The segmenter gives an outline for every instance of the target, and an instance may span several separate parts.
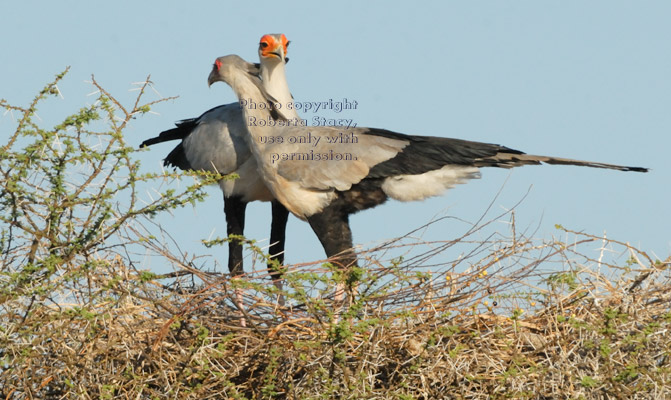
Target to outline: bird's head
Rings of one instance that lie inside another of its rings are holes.
[[[258,52],[261,62],[285,62],[289,61],[286,57],[288,49],[289,41],[284,34],[266,34],[260,39]]]
[[[212,70],[208,77],[208,85],[210,86],[214,83],[220,81],[224,82],[230,85],[236,74],[247,73],[254,76],[258,76],[259,72],[258,68],[253,64],[247,62],[237,55],[229,55],[220,57],[215,60]]]
[[[267,93],[259,77],[260,71],[258,66],[247,62],[237,55],[227,55],[216,59],[211,72],[208,77],[208,85],[210,86],[214,83],[220,81],[225,82],[237,92],[240,88],[246,88],[255,87],[259,92],[264,101],[270,102],[272,104],[277,103],[276,99]]]

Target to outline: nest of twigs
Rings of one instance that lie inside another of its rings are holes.
[[[171,276],[156,276],[135,269],[120,257],[104,261],[68,291],[31,304],[23,298],[5,298],[2,308],[0,395],[4,398],[191,398],[388,399],[499,398],[671,398],[669,347],[671,318],[668,263],[654,260],[626,244],[570,232],[572,240],[541,242],[523,238],[419,243],[397,240],[360,255],[361,271],[342,304],[333,300],[334,282],[352,277],[323,263],[288,267],[283,293],[274,288],[262,270],[240,279],[200,271],[182,263]],[[382,261],[389,251],[400,249],[405,256]],[[245,299],[241,309],[233,301],[236,291]],[[276,300],[282,293],[286,303],[281,307]],[[458,243],[460,254],[450,256]]]
[[[485,234],[483,220],[468,225],[468,232],[459,238],[430,243],[407,236],[359,253],[359,268],[337,269],[325,260],[309,264],[286,266],[282,291],[270,283],[261,252],[251,241],[248,246],[264,266],[236,279],[211,271],[213,263],[171,250],[179,246],[148,218],[203,199],[202,185],[224,178],[216,174],[193,173],[198,181],[177,190],[164,190],[179,174],[142,174],[123,133],[128,124],[167,99],[143,100],[154,89],[149,77],[138,85],[138,98],[124,106],[92,78],[96,99],[50,128],[38,123],[37,110],[47,98],[61,95],[57,85],[67,70],[45,86],[28,106],[17,107],[0,98],[0,108],[20,115],[0,157],[3,180],[0,195],[0,399],[332,399],[366,399],[525,398],[542,399],[671,398],[669,260],[658,260],[624,243],[563,230],[563,239],[537,240],[515,231],[514,217],[509,235]],[[333,295],[339,284],[347,288],[344,300]],[[149,270],[158,264],[169,274],[157,275]]]

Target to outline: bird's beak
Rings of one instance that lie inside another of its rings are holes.
[[[268,48],[262,50],[261,55],[262,57],[269,58],[275,58],[281,61],[285,61],[285,56],[283,47],[281,43],[276,42],[272,48],[268,47]]]
[[[265,57],[269,57],[276,58],[281,61],[284,61],[284,57],[282,47],[281,45],[275,49],[271,51],[264,52],[263,56]]]
[[[220,79],[219,74],[217,69],[215,65],[210,73],[207,80],[208,84],[208,87],[212,85],[214,83],[221,80]]]

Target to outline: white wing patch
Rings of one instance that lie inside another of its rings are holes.
[[[384,182],[382,186],[383,191],[391,198],[404,202],[422,200],[429,197],[441,195],[442,193],[458,184],[462,184],[471,179],[476,179],[480,178],[479,168],[475,167],[471,167],[448,165],[440,169],[427,172],[423,174],[415,175],[400,175],[388,178]]]

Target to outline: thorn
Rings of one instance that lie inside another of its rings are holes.
[[[62,98],[63,99],[65,99],[63,95],[62,94],[62,93],[58,87],[58,85],[54,85],[55,88],[58,93],[58,96]]]
[[[58,154],[60,155],[62,152],[63,151],[61,146],[62,144],[60,141],[58,134],[56,132],[54,139],[52,143],[52,145],[58,148]]]
[[[154,85],[150,83],[149,87],[155,92],[155,94],[161,98],[164,97],[157,91],[159,90],[155,89]]]

